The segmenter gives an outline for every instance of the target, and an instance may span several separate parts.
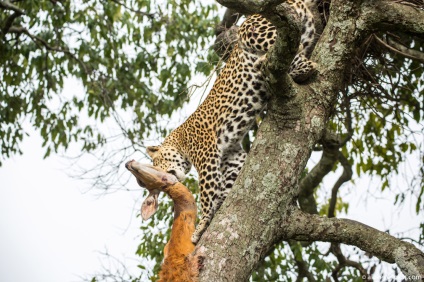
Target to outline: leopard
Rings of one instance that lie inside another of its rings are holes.
[[[147,153],[152,160],[154,166],[174,175],[182,182],[193,165],[197,169],[199,185],[201,209],[202,214],[191,241],[196,244],[208,226],[216,212],[220,207],[233,185],[246,159],[246,154],[241,145],[242,140],[252,126],[258,116],[263,110],[270,96],[265,86],[265,80],[258,63],[273,45],[276,38],[276,28],[264,17],[258,14],[254,14],[247,17],[238,30],[238,39],[225,65],[217,76],[215,83],[206,98],[194,112],[178,127],[171,132],[164,140],[161,145],[146,147]],[[315,65],[307,57],[315,39],[315,30],[313,16],[304,0],[289,0],[288,2],[297,12],[301,19],[304,28],[301,37],[299,51],[290,67],[289,74],[294,78],[314,71]]]

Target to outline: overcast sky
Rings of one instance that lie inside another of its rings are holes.
[[[140,236],[138,229],[140,218],[135,217],[138,208],[134,202],[141,196],[141,192],[118,192],[98,198],[93,192],[81,193],[87,190],[87,183],[70,179],[61,168],[65,167],[62,160],[56,157],[42,160],[41,139],[33,136],[25,141],[23,145],[24,155],[15,157],[6,161],[0,171],[1,186],[0,195],[0,281],[5,282],[38,281],[42,282],[55,281],[80,281],[81,277],[101,270],[100,253],[106,250],[134,266],[138,263],[133,260]],[[136,184],[132,182],[128,185],[135,188]]]

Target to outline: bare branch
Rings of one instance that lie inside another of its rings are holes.
[[[332,276],[335,281],[338,281],[338,274],[341,269],[347,266],[353,267],[360,271],[362,277],[370,277],[367,272],[362,265],[358,262],[347,259],[343,254],[340,247],[340,243],[331,243],[330,249],[328,253],[332,252],[331,253],[336,256],[337,260],[338,260],[339,264],[333,269]],[[351,169],[347,161],[341,153],[339,155],[343,156],[341,161],[344,167],[349,167],[346,169],[350,171],[350,177],[352,173]],[[334,217],[334,210],[335,202],[330,205],[329,217]],[[337,193],[338,192],[334,193],[337,183],[333,189],[332,198],[333,199],[337,197]],[[374,281],[370,278],[365,280],[368,281]],[[343,176],[343,175],[339,179],[338,183]]]
[[[403,56],[411,59],[420,61],[420,62],[424,63],[424,53],[411,49],[408,48],[397,42],[393,40],[388,38],[386,42],[374,34],[374,38],[379,44],[392,51]]]
[[[401,3],[399,4],[410,6],[419,9],[424,9],[424,1],[420,0],[395,0],[396,3]]]
[[[238,38],[238,26],[235,26],[235,25],[230,28],[224,31],[221,31],[217,36],[215,41],[213,45],[213,48],[220,58],[221,58],[225,61],[228,59]]]
[[[331,198],[328,213],[328,217],[330,218],[335,216],[335,210],[337,199],[338,191],[341,186],[344,183],[350,180],[351,180],[352,174],[352,169],[346,157],[340,152],[338,152],[338,156],[337,157],[339,161],[343,167],[343,172],[342,174],[336,182],[332,189]]]
[[[299,185],[300,192],[298,201],[300,206],[303,211],[310,213],[318,214],[317,207],[313,193],[315,189],[322,181],[325,176],[331,171],[338,159],[338,150],[339,152],[338,140],[327,140],[327,142],[323,142],[323,151],[322,156],[320,160],[316,165],[302,180]]]
[[[398,239],[388,234],[361,223],[348,219],[326,218],[306,213],[299,210],[294,210],[292,214],[286,219],[290,223],[284,226],[286,235],[289,239],[309,241],[321,241],[347,244],[356,246],[365,251],[389,263],[396,263],[405,275],[412,275],[424,277],[424,254],[412,244]]]
[[[332,243],[330,247],[330,253],[334,254],[339,262],[333,270],[332,272],[332,276],[334,280],[335,281],[339,281],[338,278],[338,274],[341,269],[345,266],[346,260],[345,256],[342,253],[340,248],[340,244],[336,243]]]
[[[331,252],[335,255],[339,263],[334,269],[332,273],[333,279],[338,282],[338,274],[341,269],[346,266],[348,266],[356,268],[360,272],[362,277],[367,277],[369,276],[367,272],[361,264],[355,261],[350,260],[345,257],[342,252],[340,246],[340,244],[334,243],[332,243],[330,248]],[[368,281],[372,281],[372,279],[368,279],[370,280],[365,280]]]
[[[344,93],[344,94],[342,106],[344,107],[346,114],[345,122],[344,123],[347,131],[347,135],[341,140],[340,144],[340,148],[345,146],[350,139],[351,141],[351,139],[353,135],[352,121],[351,108],[351,100],[348,96],[347,92]]]
[[[219,35],[222,31],[227,29],[231,27],[236,24],[241,15],[240,13],[233,9],[226,9],[226,11],[219,25],[216,27],[215,32],[216,35]]]

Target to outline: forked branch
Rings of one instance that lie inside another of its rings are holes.
[[[362,277],[367,277],[369,276],[365,268],[359,263],[355,261],[350,260],[345,257],[342,252],[339,243],[332,243],[330,248],[331,253],[335,255],[338,261],[338,263],[332,272],[332,276],[335,281],[339,281],[338,278],[338,274],[342,268],[346,267],[346,266],[355,268],[360,272]]]

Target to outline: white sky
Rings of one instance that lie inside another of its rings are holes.
[[[79,276],[84,276],[101,270],[98,252],[108,251],[123,260],[128,257],[134,259],[140,233],[138,227],[140,218],[136,218],[134,201],[142,194],[135,192],[118,192],[98,198],[91,193],[81,193],[87,189],[87,183],[72,180],[61,169],[63,161],[56,157],[42,160],[41,138],[34,136],[23,142],[24,155],[15,157],[5,162],[0,171],[1,186],[0,195],[0,282],[38,281],[42,282],[55,281],[80,281]],[[130,260],[131,265],[137,263]]]

